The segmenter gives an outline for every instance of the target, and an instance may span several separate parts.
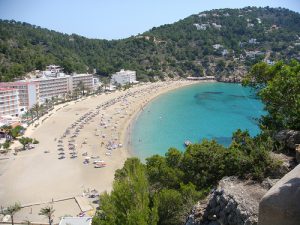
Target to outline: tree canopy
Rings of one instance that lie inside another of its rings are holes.
[[[270,66],[265,63],[256,64],[250,72],[244,83],[257,88],[258,95],[265,105],[265,109],[269,113],[261,119],[262,128],[272,130],[291,129],[300,130],[300,62],[293,60],[288,63],[284,63],[281,61],[272,66]]]
[[[295,57],[299,57],[300,45],[297,45],[299,32],[300,14],[286,9],[278,8],[265,8],[248,7],[241,9],[223,9],[206,11],[196,15],[192,15],[175,23],[153,28],[141,34],[120,40],[109,40],[89,39],[75,34],[69,35],[57,32],[26,23],[4,20],[0,20],[0,55],[1,59],[0,70],[0,81],[10,81],[24,76],[26,72],[36,69],[41,70],[50,64],[60,64],[67,73],[74,72],[92,72],[95,68],[97,73],[105,77],[123,68],[137,71],[137,79],[142,80],[152,80],[165,77],[214,75],[218,76],[231,74],[235,71],[242,71],[265,58],[272,61],[285,60]],[[206,30],[201,30],[196,27],[205,24]],[[223,46],[217,49],[212,46],[216,44]],[[256,52],[253,57],[246,54]]]

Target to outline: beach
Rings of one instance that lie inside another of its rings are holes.
[[[115,171],[121,168],[128,157],[132,156],[128,146],[131,125],[138,114],[149,101],[162,94],[171,90],[193,84],[198,83],[194,81],[168,81],[164,82],[149,83],[136,85],[126,90],[86,97],[76,101],[58,105],[50,112],[28,127],[24,136],[37,139],[40,143],[32,149],[19,152],[16,156],[11,154],[8,159],[0,160],[0,203],[2,207],[6,207],[18,201],[23,205],[29,205],[54,201],[83,195],[95,189],[99,194],[111,190]],[[97,164],[100,168],[94,168]]]

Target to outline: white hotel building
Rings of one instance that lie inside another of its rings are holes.
[[[61,97],[68,93],[71,89],[71,80],[69,75],[63,75],[65,76],[51,77],[44,77],[33,80],[39,84],[39,89],[40,97],[39,101],[40,103],[44,103],[46,99],[50,99],[53,97]]]
[[[46,99],[50,99],[53,97],[62,97],[68,93],[73,91],[77,88],[79,83],[82,81],[86,89],[93,90],[93,86],[95,82],[92,74],[79,74],[67,75],[62,72],[62,67],[51,65],[47,66],[47,70],[40,73],[41,77],[27,80],[23,80],[15,82],[4,82],[0,83],[0,89],[14,89],[18,91],[19,110],[17,114],[21,114],[29,110],[34,104],[39,103],[41,104],[45,102]],[[0,92],[0,99],[4,96],[4,92]],[[6,112],[10,115],[9,111]]]
[[[123,68],[122,70],[113,74],[111,78],[111,82],[112,84],[116,83],[122,85],[134,83],[137,83],[136,78],[136,71],[124,70]]]
[[[0,88],[0,117],[3,116],[11,116],[16,117],[14,116],[19,116],[19,94],[17,89],[7,88]]]
[[[86,89],[93,90],[94,82],[94,78],[92,74],[73,74],[71,77],[72,82],[72,86],[71,88],[73,92],[78,86],[81,81],[84,84],[85,88]]]
[[[12,82],[6,82],[0,83],[0,88],[5,88],[14,89],[18,90],[19,108],[19,113],[21,114],[29,110],[32,106],[40,101],[39,92],[39,84],[36,82],[32,81],[28,81],[22,80],[24,81]],[[3,96],[1,92],[0,97]]]

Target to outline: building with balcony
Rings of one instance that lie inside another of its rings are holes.
[[[53,97],[62,97],[70,91],[71,91],[72,83],[71,76],[69,75],[62,75],[64,76],[50,77],[44,77],[36,79],[33,80],[39,84],[39,91],[40,101],[38,101],[42,104],[46,101],[46,99],[50,99]]]
[[[15,117],[19,116],[19,94],[17,89],[9,88],[0,88],[0,117],[5,116],[11,116]]]
[[[93,86],[94,82],[93,79],[93,75],[91,74],[74,74],[71,76],[72,84],[71,91],[75,91],[79,86],[80,83],[82,82],[86,90],[93,90]]]
[[[39,83],[34,81],[28,81],[22,80],[24,81],[12,82],[4,82],[0,83],[0,88],[3,88],[14,89],[18,90],[19,108],[19,113],[21,114],[29,110],[34,104],[39,103],[40,99],[39,90]]]
[[[18,114],[21,114],[29,110],[34,104],[38,103],[43,104],[46,100],[55,97],[64,97],[67,93],[75,91],[81,82],[84,84],[85,90],[93,90],[95,85],[99,85],[97,81],[94,78],[92,74],[79,74],[67,75],[62,72],[62,67],[54,65],[49,65],[45,71],[41,71],[40,74],[41,77],[27,80],[23,80],[16,82],[6,82],[0,83],[0,88],[5,89],[16,89],[18,93],[19,109]]]
[[[117,72],[116,73],[112,75],[111,79],[111,83],[113,84],[117,83],[116,84],[124,85],[126,84],[137,83],[136,78],[136,71],[124,70],[123,68],[121,71]]]

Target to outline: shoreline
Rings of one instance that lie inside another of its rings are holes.
[[[123,138],[124,147],[127,149],[129,156],[130,157],[134,157],[136,156],[134,152],[134,150],[132,146],[131,139],[134,126],[137,121],[139,116],[142,112],[142,110],[141,108],[143,108],[149,104],[162,95],[176,90],[194,85],[208,83],[214,83],[218,81],[211,80],[209,81],[192,81],[192,83],[185,84],[167,89],[163,90],[156,94],[151,96],[148,100],[147,103],[143,104],[139,110],[136,111],[128,120],[127,128],[124,128],[122,132],[124,137]]]
[[[2,206],[7,206],[12,204],[17,201],[24,205],[34,202],[48,202],[52,200],[61,199],[67,196],[81,196],[87,190],[97,189],[100,193],[107,191],[111,192],[115,171],[123,167],[123,165],[127,158],[134,156],[134,152],[129,143],[132,133],[132,129],[141,112],[142,108],[164,93],[180,88],[207,82],[199,81],[166,81],[162,82],[140,84],[129,89],[106,94],[102,94],[58,105],[50,112],[28,127],[25,136],[37,139],[41,142],[34,149],[19,152],[17,156],[11,155],[9,159],[0,162],[0,179],[4,182],[0,182],[0,201]],[[58,147],[57,139],[61,139],[66,130],[70,129],[71,133],[64,138],[62,144],[66,150],[73,131],[70,127],[73,123],[86,114],[89,115],[84,118],[88,118],[95,113],[95,117],[90,118],[86,123],[83,119],[83,127],[79,129],[81,134],[74,138],[74,143],[78,152],[78,156],[75,160],[69,157],[69,151],[65,151],[66,158],[59,161],[57,149]],[[85,157],[83,155],[84,152],[88,152],[88,156],[96,156],[107,163],[107,167],[95,169],[93,163],[87,164],[82,163]],[[110,140],[115,140],[116,136],[118,145],[120,142],[123,146],[111,151],[112,155],[106,155],[107,150],[107,146]],[[100,105],[106,104],[108,102],[113,103],[106,107],[96,108]],[[101,125],[102,122],[107,124],[108,127]],[[57,214],[61,213],[58,208]],[[49,153],[44,152],[49,149]],[[39,123],[37,127],[34,126]]]

